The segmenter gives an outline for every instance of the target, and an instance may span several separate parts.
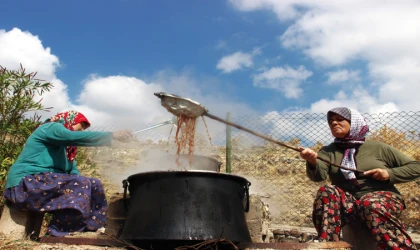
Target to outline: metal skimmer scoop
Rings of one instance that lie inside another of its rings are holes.
[[[183,115],[194,119],[200,116],[205,116],[236,128],[245,131],[254,135],[261,138],[284,147],[300,152],[303,149],[292,146],[280,141],[271,138],[265,135],[261,134],[220,118],[216,116],[209,114],[207,109],[204,106],[197,102],[187,98],[183,98],[179,96],[162,92],[160,92],[153,94],[161,99],[161,104],[171,113],[177,116]],[[322,158],[321,159],[318,155],[317,159],[336,167],[355,172],[362,173],[365,171],[355,169],[351,169],[331,162]]]

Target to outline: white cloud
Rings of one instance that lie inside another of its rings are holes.
[[[342,91],[338,92],[333,99],[322,99],[313,103],[311,106],[310,110],[315,113],[325,113],[329,110],[335,107],[346,107],[353,108],[363,113],[377,113],[396,112],[400,111],[398,107],[393,103],[390,102],[386,103],[380,103],[378,99],[370,95],[370,94],[360,86],[354,89],[350,94],[351,95],[347,95]]]
[[[245,67],[249,68],[253,66],[253,56],[259,54],[261,50],[257,49],[256,48],[253,52],[249,53],[244,53],[240,51],[223,57],[219,61],[216,67],[221,70],[225,73],[230,73],[234,71],[239,70]]]
[[[0,30],[0,65],[9,69],[18,70],[21,64],[27,73],[37,72],[36,78],[50,82],[54,85],[50,92],[46,92],[40,97],[36,97],[35,100],[42,100],[44,107],[53,107],[50,112],[42,113],[46,116],[49,116],[53,113],[61,111],[71,106],[67,93],[67,87],[63,82],[56,78],[55,73],[56,69],[60,64],[57,56],[53,55],[50,48],[45,48],[39,38],[26,31],[25,32],[17,28],[13,28],[11,31]]]
[[[366,62],[371,76],[379,95],[374,94],[379,106],[392,103],[402,110],[412,110],[420,106],[420,99],[406,91],[419,88],[420,84],[420,48],[417,43],[420,39],[420,5],[418,0],[387,1],[377,0],[366,1],[360,0],[327,1],[295,0],[279,1],[275,0],[230,0],[233,6],[242,11],[269,10],[275,13],[280,21],[293,22],[280,37],[282,45],[286,48],[302,50],[307,56],[323,67],[342,66],[348,63],[359,62]]]
[[[12,69],[19,69],[21,63],[28,73],[33,72],[38,72],[36,78],[47,81],[51,81],[55,78],[54,74],[56,69],[60,64],[57,56],[53,55],[50,48],[44,48],[40,39],[27,31],[23,31],[17,28],[14,28],[8,32],[3,29],[0,29],[0,64],[4,67]]]
[[[420,11],[418,1],[403,1],[393,2],[357,0],[353,1],[330,1],[316,2],[306,1],[302,4],[309,9],[291,26],[287,30],[282,36],[282,42],[285,47],[294,47],[302,49],[312,58],[328,65],[340,65],[357,58],[372,61],[379,61],[394,60],[406,56],[419,55],[420,49],[415,47],[420,36],[419,32],[412,32],[419,29]],[[403,17],[405,18],[391,18],[389,17]],[[399,44],[404,46],[394,47]]]
[[[127,128],[137,130],[171,119],[173,115],[168,112],[161,106],[160,101],[153,93],[162,91],[177,94],[199,101],[209,109],[210,113],[224,117],[228,111],[235,111],[235,115],[252,114],[256,112],[247,105],[236,101],[226,90],[222,91],[218,88],[217,80],[210,77],[196,77],[189,71],[176,72],[168,70],[162,70],[147,80],[121,75],[98,76],[93,73],[84,80],[77,100],[71,100],[68,94],[67,85],[55,76],[55,71],[60,64],[57,56],[53,55],[50,49],[43,46],[41,41],[38,37],[16,28],[10,31],[0,30],[0,65],[9,69],[18,69],[20,62],[27,72],[38,72],[37,76],[43,76],[43,79],[52,82],[54,86],[51,91],[42,95],[42,102],[45,107],[54,107],[50,112],[41,113],[44,119],[58,112],[72,109],[77,110],[85,114],[92,124],[92,128],[104,130],[115,130]],[[217,135],[225,129],[225,125],[207,118],[208,129],[211,136]],[[158,138],[167,139],[171,126],[166,126],[154,130],[154,139]],[[197,133],[207,133],[205,128],[200,119],[197,123]],[[258,53],[256,49],[253,53]]]
[[[269,135],[273,137],[286,142],[294,138],[299,138],[303,144],[303,146],[311,146],[320,141],[325,144],[331,142],[333,138],[329,130],[325,116],[307,115],[304,115],[310,112],[310,110],[300,110],[298,114],[291,112],[285,112],[287,111],[279,112],[275,111],[266,113],[261,119],[267,122],[266,126],[270,127]],[[314,132],[314,128],[319,128],[319,129]],[[300,119],[296,119],[297,114]]]
[[[233,95],[226,90],[225,86],[218,84],[216,79],[204,77],[194,77],[191,72],[183,72],[179,73],[167,70],[159,72],[156,76],[153,77],[153,82],[163,86],[166,92],[176,94],[196,101],[205,106],[210,114],[215,115],[225,120],[228,111],[232,116],[255,115],[256,111],[246,104],[235,99]],[[206,117],[205,119],[211,136],[223,134],[226,128],[226,125],[220,122],[210,119]],[[198,119],[196,131],[203,134],[207,133],[201,119]],[[225,138],[221,138],[223,141]]]
[[[238,115],[243,115],[249,112],[254,112],[247,105],[237,101],[234,98],[222,85],[217,84],[215,79],[203,77],[199,78],[193,76],[192,72],[183,72],[179,73],[171,71],[162,71],[152,78],[156,84],[162,85],[167,93],[173,93],[199,102],[207,107],[211,113],[222,115],[226,115],[226,112],[235,110]]]
[[[78,102],[92,110],[106,115],[101,116],[108,119],[98,121],[98,123],[105,124],[122,124],[149,123],[154,121],[158,118],[169,117],[165,112],[158,100],[153,94],[157,92],[163,91],[162,86],[151,83],[148,84],[141,80],[133,77],[121,76],[109,76],[105,77],[91,76],[85,82],[79,97]],[[113,115],[117,117],[118,121],[114,121]],[[92,115],[95,116],[94,112]]]
[[[326,74],[328,77],[327,83],[332,84],[347,82],[351,81],[354,82],[359,82],[360,80],[360,76],[359,78],[360,71],[340,70],[339,71],[331,72],[326,73]]]
[[[260,9],[269,9],[274,11],[281,20],[286,20],[290,19],[295,18],[300,15],[298,10],[294,6],[300,3],[305,1],[298,1],[284,0],[280,1],[276,0],[228,0],[232,5],[242,11],[252,11]]]
[[[413,92],[420,88],[420,56],[418,59],[414,58],[404,58],[398,61],[384,62],[380,64],[372,64],[370,67],[371,76],[380,81],[385,82],[380,86],[379,93],[379,99],[383,102],[394,102],[401,110],[410,111],[417,111],[420,104],[420,100]]]
[[[274,67],[254,76],[254,86],[266,88],[274,89],[283,93],[288,98],[296,98],[300,97],[303,91],[300,86],[302,82],[312,75],[312,72],[306,70],[304,66],[300,66],[296,69],[287,66],[285,67]]]
[[[219,40],[216,44],[215,48],[218,50],[225,49],[227,48],[227,41],[223,40]]]
[[[56,78],[55,78],[50,81],[53,85],[54,86],[51,90],[50,92],[46,92],[41,96],[39,96],[35,99],[40,100],[42,97],[42,104],[46,107],[53,107],[52,111],[57,112],[69,109],[69,106],[71,106],[71,102],[68,96],[67,89],[67,85],[66,85],[60,80]]]

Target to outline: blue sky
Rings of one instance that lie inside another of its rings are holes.
[[[420,84],[420,1],[414,0],[391,1],[373,0],[368,2],[359,0],[327,1],[297,0],[280,1],[272,0],[212,0],[202,1],[138,0],[42,1],[3,0],[1,6],[3,10],[0,16],[0,65],[9,68],[17,68],[21,62],[29,71],[36,71],[41,78],[54,83],[55,89],[43,97],[46,106],[54,106],[54,112],[74,108],[88,114],[90,119],[100,124],[134,123],[140,121],[150,123],[166,120],[168,115],[152,94],[157,91],[163,91],[191,98],[207,106],[211,113],[222,116],[229,110],[237,115],[279,113],[292,111],[303,112],[324,112],[336,106],[347,106],[366,112],[418,111],[420,102],[413,92]]]

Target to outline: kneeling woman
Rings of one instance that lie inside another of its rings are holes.
[[[22,152],[16,161],[11,167],[8,173],[4,195],[8,202],[20,209],[31,211],[48,212],[52,214],[52,218],[48,227],[48,233],[53,236],[64,236],[72,232],[95,231],[104,226],[108,209],[104,191],[101,181],[94,178],[81,176],[76,166],[75,158],[77,151],[77,146],[95,146],[110,145],[113,139],[121,140],[128,139],[131,135],[128,131],[106,132],[94,132],[82,131],[90,126],[88,119],[82,114],[76,111],[68,111],[53,116],[35,130],[30,136],[26,142]]]

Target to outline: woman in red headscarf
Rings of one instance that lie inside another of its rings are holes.
[[[382,142],[371,140],[366,140],[365,137],[369,130],[367,123],[361,114],[355,110],[343,107],[331,109],[327,114],[327,119],[331,134],[335,137],[334,142],[324,147],[317,153],[308,148],[302,148],[300,156],[307,161],[307,175],[313,181],[317,182],[330,179],[332,184],[323,186],[318,190],[315,200],[313,211],[313,221],[320,241],[339,241],[342,226],[357,217],[365,223],[378,245],[378,249],[417,249],[399,218],[405,207],[404,200],[394,184],[411,181],[420,177],[420,163],[405,155],[394,148]],[[365,170],[363,174],[335,167],[317,159],[318,155],[322,158],[351,169]]]
[[[85,131],[91,124],[82,113],[75,111],[68,111],[53,116],[35,130],[28,139],[20,155],[8,172],[4,197],[13,205],[21,209],[31,211],[50,212],[53,216],[48,227],[48,233],[53,236],[64,236],[72,232],[95,231],[104,226],[108,209],[104,191],[101,181],[95,178],[81,176],[77,168],[75,158],[77,151],[77,146],[97,146],[110,145],[113,139],[121,140],[128,139],[131,135],[128,131],[106,132],[95,132]]]

